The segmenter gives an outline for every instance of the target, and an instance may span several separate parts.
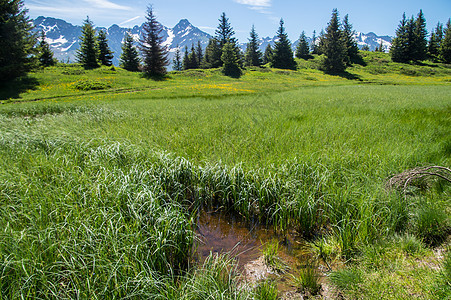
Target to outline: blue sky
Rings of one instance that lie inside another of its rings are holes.
[[[260,37],[275,36],[280,18],[284,19],[287,31],[291,40],[297,39],[301,32],[305,31],[308,36],[312,35],[313,30],[319,31],[327,26],[333,8],[337,8],[341,17],[349,13],[349,19],[355,30],[367,33],[372,31],[379,35],[393,35],[404,12],[409,16],[416,16],[421,8],[427,20],[428,32],[439,22],[445,23],[451,16],[451,0],[431,0],[427,1],[411,0],[336,1],[326,0],[307,1],[301,0],[296,1],[282,0],[154,0],[150,2],[141,0],[24,0],[25,5],[29,10],[28,15],[33,18],[40,16],[60,18],[76,25],[81,25],[87,14],[96,26],[110,27],[113,23],[125,27],[132,27],[143,22],[147,5],[152,4],[158,20],[165,26],[172,27],[177,24],[180,19],[186,18],[194,25],[213,35],[218,23],[218,19],[222,12],[226,13],[236,33],[236,37],[244,43],[247,39],[253,23]]]

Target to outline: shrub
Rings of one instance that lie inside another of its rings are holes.
[[[109,88],[112,86],[108,83],[106,82],[91,80],[87,79],[83,79],[76,82],[75,81],[74,87],[79,90],[87,91],[94,90],[100,90]]]

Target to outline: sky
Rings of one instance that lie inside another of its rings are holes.
[[[286,29],[290,39],[296,40],[303,30],[310,37],[315,29],[317,33],[327,27],[333,9],[337,8],[342,19],[347,13],[354,30],[365,33],[373,32],[380,36],[385,35],[394,36],[403,13],[408,17],[417,15],[421,8],[426,18],[428,33],[432,30],[438,22],[446,24],[447,20],[451,17],[451,0],[375,0],[371,1],[359,0],[342,1],[322,0],[311,1],[299,0],[295,1],[289,0],[150,0],[151,2],[144,0],[23,0],[31,19],[40,16],[59,18],[75,25],[81,25],[88,15],[96,26],[108,27],[116,23],[122,27],[130,27],[143,24],[146,8],[151,5],[159,22],[168,27],[172,28],[182,19],[187,19],[195,26],[213,35],[220,16],[224,11],[240,42],[246,42],[253,24],[260,37],[272,37],[276,35],[280,19],[284,19]]]

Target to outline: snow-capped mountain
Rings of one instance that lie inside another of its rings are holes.
[[[75,58],[76,52],[79,47],[79,38],[81,35],[81,26],[73,25],[63,20],[54,18],[41,16],[33,21],[36,32],[44,31],[48,42],[53,50],[55,58],[64,62],[75,62]],[[182,19],[179,23],[172,28],[162,26],[162,36],[164,44],[169,48],[171,60],[177,46],[183,52],[186,45],[190,49],[192,44],[197,45],[199,40],[204,50],[211,36],[193,25],[186,19]],[[142,31],[142,26],[135,26],[130,29],[113,25],[108,28],[99,27],[97,30],[105,30],[107,33],[107,38],[111,49],[114,53],[113,64],[118,65],[121,52],[121,47],[124,36],[127,30],[130,30],[136,41],[139,41]],[[357,32],[355,38],[360,49],[367,44],[372,51],[382,43],[386,51],[390,48],[392,38],[388,36],[378,36],[372,32],[365,34]],[[265,37],[260,39],[260,48],[263,53],[268,44],[274,45],[278,38]],[[292,43],[293,50],[297,48],[298,40]],[[240,46],[244,51],[246,47],[246,43],[241,43]],[[309,37],[307,39],[309,43],[313,40]]]
[[[364,34],[360,32],[355,32],[354,37],[360,49],[364,46],[367,45],[372,52],[375,49],[380,46],[380,45],[382,41],[382,45],[385,52],[388,52],[391,46],[392,38],[393,37],[387,36],[377,36],[375,33],[371,32],[367,34]]]
[[[54,53],[55,58],[64,62],[74,62],[77,49],[79,48],[79,38],[81,35],[81,26],[72,25],[63,20],[47,17],[39,17],[34,20],[35,31],[38,32],[44,31],[47,41],[50,45]],[[168,46],[171,55],[178,46],[183,51],[185,46],[191,47],[192,44],[197,45],[199,40],[204,49],[206,47],[211,36],[194,26],[188,20],[183,19],[173,28],[162,26],[162,31],[161,35],[164,41],[164,45]],[[125,33],[129,30],[128,28],[123,28],[113,24],[111,27],[107,28],[98,27],[97,30],[106,30],[108,42],[111,49],[114,53],[113,64],[118,65],[121,52],[121,47]],[[130,29],[132,34],[135,40],[139,41],[142,31],[142,26],[136,26]]]

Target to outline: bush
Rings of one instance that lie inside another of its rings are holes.
[[[94,90],[100,90],[109,88],[112,86],[108,83],[99,81],[83,79],[74,83],[74,87],[79,90],[87,91]]]

